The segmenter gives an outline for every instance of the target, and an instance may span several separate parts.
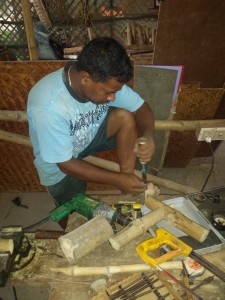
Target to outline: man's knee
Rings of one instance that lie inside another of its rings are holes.
[[[124,109],[120,108],[116,108],[118,109],[114,109],[111,113],[110,118],[112,115],[112,118],[118,121],[121,120],[121,122],[128,121],[135,122],[135,117],[133,113]]]
[[[107,129],[107,137],[111,137],[115,135],[122,129],[133,131],[136,131],[136,123],[134,114],[131,112],[121,108],[115,108],[117,109],[113,109],[109,117]]]

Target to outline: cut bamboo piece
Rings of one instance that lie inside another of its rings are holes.
[[[131,22],[133,23],[130,23],[132,35],[132,40],[135,45],[136,41],[136,27],[135,23]]]
[[[113,266],[91,267],[80,267],[78,266],[62,267],[57,268],[53,267],[49,269],[51,270],[49,271],[62,273],[69,276],[82,276],[101,275],[105,275],[109,277],[114,274],[125,273],[133,273],[138,272],[151,271],[152,269],[149,265],[145,264],[135,264],[133,265],[125,265]],[[159,265],[164,269],[182,269],[182,262],[180,261],[173,261],[169,262],[165,262]]]
[[[146,195],[145,204],[146,206],[152,210],[154,210],[160,208],[164,208],[167,216],[166,219],[171,225],[177,228],[188,235],[200,242],[203,242],[207,237],[209,233],[209,230],[191,220],[184,215],[180,212],[164,203],[152,197],[153,196]]]
[[[131,26],[128,22],[127,27],[127,40],[126,44],[129,45],[133,44],[132,43],[132,31]]]
[[[10,252],[12,254],[14,250],[14,243],[13,239],[0,239],[0,252]]]
[[[111,226],[107,220],[101,215],[98,216],[89,221],[72,231],[62,236],[58,240],[60,245],[69,263],[72,264],[76,263],[79,259],[86,255],[96,248],[101,245],[105,242],[114,234]]]
[[[144,45],[144,41],[142,31],[142,27],[139,25],[137,25],[137,30],[139,43],[140,45]]]
[[[109,241],[112,247],[116,250],[120,250],[120,248],[139,236],[143,235],[149,228],[166,218],[166,212],[164,209],[160,208],[154,210],[142,217],[133,221],[127,226],[120,231],[115,235],[109,238]]]

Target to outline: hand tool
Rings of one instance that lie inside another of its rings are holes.
[[[147,183],[147,176],[146,165],[143,163],[141,163],[141,168],[142,176],[142,180],[146,185]]]
[[[141,165],[142,180],[146,185],[147,183],[147,175],[146,164],[140,161]],[[138,143],[139,145],[143,145],[147,142],[143,141],[139,141]]]
[[[128,225],[132,220],[127,216],[118,211],[113,209],[113,208],[102,201],[95,199],[89,197],[83,194],[79,193],[69,201],[66,202],[52,211],[50,212],[50,216],[45,218],[42,220],[32,225],[28,226],[23,229],[26,231],[30,229],[46,222],[50,220],[55,222],[59,222],[61,220],[65,217],[74,212],[76,212],[86,217],[90,220],[100,214],[104,216],[107,220],[115,222],[123,226]]]
[[[142,259],[147,263],[154,267],[158,267],[158,264],[173,259],[173,258],[181,255],[188,256],[192,258],[212,273],[223,281],[225,281],[225,272],[218,268],[207,260],[195,252],[190,246],[186,244],[175,236],[173,235],[163,228],[156,229],[156,237],[152,238],[141,243],[136,247],[136,250]],[[149,252],[162,246],[167,245],[171,250],[165,254],[161,256],[156,258],[152,258],[149,254]]]
[[[27,209],[30,208],[26,205],[22,204],[21,198],[19,197],[17,197],[13,199],[12,202],[12,203],[16,205],[17,206],[19,206]],[[8,219],[7,218],[11,212],[13,208],[14,205],[11,205],[11,206],[8,212],[4,218],[4,219]]]
[[[136,203],[120,203],[112,205],[112,207],[114,210],[118,210],[120,212],[125,215],[129,215],[132,219],[136,219],[142,216],[141,209],[141,208],[143,205],[144,204]]]
[[[180,281],[178,280],[168,272],[160,267],[161,266],[156,265],[156,270],[157,268],[160,272],[173,281],[177,284],[179,285],[189,293],[193,295],[194,297],[195,295],[195,298],[200,300],[204,300],[203,298],[198,295],[188,287]]]
[[[123,214],[117,210],[114,210],[112,207],[100,200],[91,198],[84,194],[79,193],[74,197],[70,200],[66,202],[52,211],[50,212],[50,216],[43,219],[36,223],[31,225],[24,228],[25,231],[30,230],[30,229],[46,222],[50,220],[56,222],[58,222],[65,217],[74,212],[76,212],[86,217],[90,220],[100,214],[104,216],[108,220],[119,224],[125,226],[129,224],[132,220],[128,216]]]

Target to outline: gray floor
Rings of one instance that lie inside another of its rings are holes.
[[[185,168],[163,168],[160,173],[160,177],[172,180],[179,183],[190,186],[197,189],[201,191],[202,188],[209,173],[211,166],[212,160],[210,156],[205,158],[197,158],[192,160],[189,165]],[[212,173],[205,188],[205,190],[223,186],[225,186],[225,178],[224,174],[225,168],[225,141],[219,145],[214,154],[214,165]],[[173,193],[173,191],[167,191],[161,188],[161,193],[167,192],[169,193]]]
[[[48,193],[43,192],[41,193],[0,193],[0,227],[15,225],[26,227],[48,217],[50,211],[55,208],[53,201]],[[196,188],[200,191],[205,182],[211,167],[211,158],[202,158],[200,159],[193,159],[189,165],[185,168],[164,168],[161,170],[159,175],[163,178]],[[225,178],[224,174],[225,166],[225,142],[222,142],[215,152],[215,157],[214,168],[212,173],[206,186],[206,189],[210,189],[218,187],[225,186]],[[60,226],[56,223],[51,221],[45,223],[34,228],[38,229],[61,230]],[[168,199],[175,197],[177,197],[178,192],[160,187],[163,198]],[[17,206],[11,201],[16,197],[20,197],[22,204],[28,206],[28,208]]]

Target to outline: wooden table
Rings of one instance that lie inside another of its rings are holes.
[[[110,277],[105,275],[91,276],[82,276],[76,277],[65,275],[61,273],[55,273],[49,270],[52,267],[66,267],[70,266],[61,249],[58,240],[49,239],[47,240],[41,239],[35,240],[35,234],[29,234],[29,239],[33,240],[36,246],[36,254],[32,262],[25,268],[17,272],[11,273],[6,287],[12,286],[19,287],[41,287],[46,286],[49,290],[49,295],[48,300],[86,300],[97,294],[95,290],[91,287],[93,283],[100,279],[104,279],[106,283],[106,288],[132,275],[128,273],[119,274],[115,274]],[[82,267],[128,265],[137,264],[142,264],[143,262],[135,250],[137,244],[151,237],[147,232],[146,234],[134,240],[118,251],[114,250],[108,241],[78,261],[77,265]],[[220,300],[224,299],[225,283],[216,277],[209,284],[205,285],[196,291],[203,299],[210,300]],[[218,252],[205,255],[203,256],[225,272],[225,247]],[[205,270],[204,274],[196,279],[195,282],[199,283],[205,278],[213,274]],[[108,200],[104,194],[104,200],[109,203],[118,202],[118,196],[112,196]]]

